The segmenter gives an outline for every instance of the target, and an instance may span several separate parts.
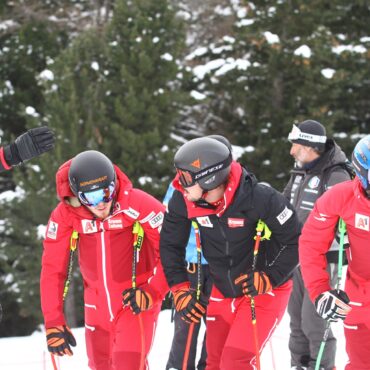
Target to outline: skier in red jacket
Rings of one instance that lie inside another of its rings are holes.
[[[102,153],[95,151],[86,151],[79,154],[59,168],[56,177],[57,191],[60,202],[51,214],[47,227],[42,260],[41,283],[41,301],[46,330],[48,350],[55,355],[72,355],[71,347],[77,344],[66,323],[63,311],[63,292],[67,273],[72,231],[78,231],[78,247],[79,263],[84,285],[85,328],[87,353],[90,368],[96,370],[138,370],[143,359],[141,349],[143,334],[145,345],[145,360],[151,346],[156,322],[163,298],[168,288],[159,259],[159,230],[162,223],[164,207],[161,203],[148,194],[133,187],[127,176]],[[134,240],[133,225],[138,221],[144,230],[144,239],[140,252],[136,254],[137,258],[136,271],[136,289],[132,285],[133,247]]]
[[[318,314],[328,321],[344,320],[344,328],[346,340],[346,348],[349,360],[345,370],[370,370],[370,261],[369,257],[370,237],[370,137],[369,134],[357,143],[352,155],[352,160],[356,173],[355,179],[338,184],[329,189],[316,203],[314,208],[304,226],[299,243],[299,251],[301,267],[304,281],[310,296],[316,307]],[[329,277],[326,271],[327,261],[325,255],[331,244],[339,218],[342,218],[346,225],[350,245],[347,250],[348,266],[346,280],[345,291],[333,289],[329,283]]]

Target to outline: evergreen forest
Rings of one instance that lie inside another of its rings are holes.
[[[5,0],[0,2],[0,136],[2,145],[9,143],[28,128],[47,125],[56,133],[56,146],[52,152],[0,175],[0,300],[4,311],[0,329],[0,336],[29,335],[42,324],[39,293],[39,279],[42,249],[42,236],[50,214],[58,202],[55,186],[55,174],[60,165],[81,151],[92,149],[102,151],[128,175],[134,185],[161,199],[174,175],[173,157],[178,147],[187,140],[209,134],[220,134],[227,137],[240,153],[238,160],[258,177],[281,191],[288,180],[293,163],[287,138],[293,124],[308,119],[320,121],[349,157],[356,142],[370,130],[370,6],[368,1],[247,0],[94,0]],[[70,326],[83,326],[82,288],[78,268],[74,268],[74,280],[65,307]]]

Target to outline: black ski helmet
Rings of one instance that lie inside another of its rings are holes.
[[[94,150],[90,150],[79,153],[72,159],[68,175],[70,187],[73,193],[79,198],[79,193],[91,192],[95,190],[108,188],[112,183],[115,183],[116,176],[113,164],[108,157],[107,157],[102,153]]]
[[[202,189],[206,191],[214,189],[226,181],[230,172],[230,166],[232,162],[232,155],[227,145],[220,141],[209,137],[204,137],[191,140],[181,146],[175,155],[174,164],[180,176],[179,180],[183,187],[193,186],[197,182]]]

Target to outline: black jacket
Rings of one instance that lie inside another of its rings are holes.
[[[185,261],[185,250],[189,235],[191,224],[191,219],[197,221],[200,231],[203,253],[208,262],[215,286],[226,297],[236,297],[242,295],[241,287],[234,284],[234,280],[242,274],[250,270],[252,266],[255,230],[258,220],[262,219],[268,226],[272,232],[271,241],[261,241],[257,263],[257,270],[263,270],[269,277],[273,286],[278,286],[287,281],[298,263],[298,249],[299,223],[294,211],[287,199],[274,189],[268,186],[258,184],[255,178],[237,163],[233,162],[231,175],[238,173],[237,185],[234,190],[234,195],[230,202],[226,201],[226,209],[218,213],[210,209],[205,209],[185,200],[181,191],[175,191],[169,203],[162,227],[160,242],[161,261],[170,288],[187,280]],[[230,189],[230,180],[225,192]],[[180,189],[174,180],[174,186]]]
[[[302,227],[313,208],[316,201],[325,191],[334,185],[341,182],[346,181],[351,179],[350,175],[345,168],[345,164],[347,159],[344,153],[336,143],[330,138],[326,144],[326,150],[315,162],[313,166],[308,169],[300,168],[294,168],[291,172],[291,177],[283,192],[297,212],[297,215]],[[327,255],[328,262],[338,263],[338,259],[339,243],[335,238]]]

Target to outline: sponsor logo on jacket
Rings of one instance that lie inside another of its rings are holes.
[[[51,239],[57,240],[56,239],[57,237],[58,223],[54,222],[55,221],[50,221],[48,227],[46,236]]]
[[[370,231],[369,224],[369,216],[364,215],[356,213],[355,216],[355,227],[366,231]]]
[[[320,181],[320,178],[317,176],[315,176],[311,178],[308,183],[308,187],[312,189],[316,189],[319,185]]]
[[[94,233],[98,231],[97,228],[96,222],[94,220],[90,220],[84,219],[82,221],[81,219],[83,233],[87,234],[90,233]]]
[[[244,227],[245,221],[245,219],[241,218],[228,218],[228,226],[231,228],[235,228]]]
[[[123,224],[122,219],[108,219],[108,228],[111,229],[121,229],[123,228]]]
[[[292,210],[287,207],[285,207],[283,211],[276,217],[280,224],[282,225],[292,216],[293,212]]]
[[[158,227],[162,225],[163,220],[164,216],[164,213],[162,212],[160,212],[152,218],[149,222],[150,225],[153,229]]]
[[[213,228],[213,225],[208,216],[203,216],[205,217],[197,217],[197,220],[200,225],[204,227]]]
[[[123,210],[124,213],[131,218],[135,219],[135,220],[139,217],[140,213],[134,209],[130,207],[127,209]]]

